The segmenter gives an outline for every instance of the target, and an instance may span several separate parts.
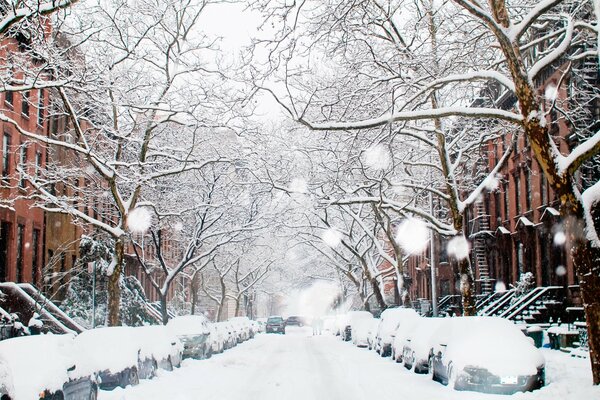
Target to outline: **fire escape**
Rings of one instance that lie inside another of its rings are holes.
[[[474,204],[474,217],[470,222],[471,227],[470,236],[473,241],[472,258],[474,262],[478,277],[477,282],[479,282],[481,290],[481,295],[486,296],[492,294],[492,279],[490,278],[486,244],[486,238],[490,233],[490,229],[489,216],[486,211],[485,205],[483,201],[479,201]]]

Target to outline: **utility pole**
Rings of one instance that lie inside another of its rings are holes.
[[[437,278],[435,258],[435,234],[433,229],[430,229],[430,259],[429,261],[431,273],[431,289],[432,313],[433,317],[438,317],[437,292]],[[431,192],[429,192],[430,213],[433,217],[434,206],[433,208],[433,196]]]
[[[97,263],[95,260],[93,263],[92,290],[92,328],[96,328],[96,267]]]

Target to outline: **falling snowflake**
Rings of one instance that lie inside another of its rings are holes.
[[[291,182],[289,186],[289,188],[290,192],[299,193],[307,193],[308,186],[306,181],[304,179],[300,178],[294,178]]]
[[[503,177],[502,174],[496,174],[494,175],[488,175],[485,179],[483,183],[485,187],[488,191],[494,191],[498,189],[501,181]]]
[[[470,248],[470,244],[466,238],[463,235],[452,238],[447,245],[447,251],[448,255],[453,257],[458,260],[462,260],[469,257]]]
[[[561,265],[557,267],[555,271],[557,276],[559,276],[561,277],[566,275],[567,271],[565,267]]]
[[[556,86],[552,84],[550,84],[546,86],[545,91],[545,98],[550,101],[554,101],[557,97],[558,93],[558,90]]]
[[[365,164],[369,167],[373,169],[380,170],[386,169],[390,166],[391,162],[391,158],[388,150],[385,146],[381,145],[376,145],[364,151],[363,158]]]
[[[127,226],[131,232],[144,232],[148,230],[151,225],[152,221],[152,217],[150,211],[145,207],[137,207],[129,213],[127,221]]]
[[[408,218],[402,222],[398,228],[396,235],[396,239],[400,245],[407,253],[412,254],[423,252],[427,248],[429,241],[429,231],[425,223],[415,218]]]
[[[333,248],[338,246],[341,243],[342,237],[341,233],[334,229],[331,228],[324,231],[321,237],[324,243]]]
[[[558,231],[554,236],[554,245],[557,246],[561,246],[565,244],[566,242],[566,236],[564,232],[562,231]]]
[[[31,244],[30,242],[26,242],[24,245],[24,248],[27,250],[29,250],[30,246],[31,248]]]
[[[501,281],[497,281],[495,285],[495,292],[502,292],[506,291],[506,287],[505,283]]]

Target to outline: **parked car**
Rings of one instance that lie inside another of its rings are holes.
[[[343,331],[343,339],[347,341],[352,340],[353,344],[364,347],[367,347],[367,339],[368,325],[374,318],[370,312],[364,311],[350,311],[347,315],[347,321]],[[356,328],[359,332],[359,340],[355,340]]]
[[[423,317],[418,316],[414,317],[408,318],[403,319],[396,330],[392,334],[392,342],[391,355],[392,359],[399,363],[403,361],[403,352],[405,344],[407,338],[415,328],[419,322]]]
[[[29,336],[7,339],[0,342],[0,396],[1,400],[53,399],[75,400],[82,399],[96,399],[98,389],[95,375],[88,374],[78,366],[74,357],[73,342],[73,335],[50,335],[43,335]]]
[[[392,335],[398,328],[401,322],[420,317],[415,310],[408,308],[390,308],[383,311],[381,314],[375,342],[375,349],[383,358],[391,355],[392,342],[393,338]]]
[[[153,359],[156,363],[157,367],[163,369],[171,371],[174,367],[179,367],[181,363],[184,346],[174,333],[165,326],[159,325],[137,327],[134,329],[135,335],[141,340],[141,350],[140,355],[145,359]],[[139,376],[142,378],[148,373]]]
[[[152,378],[157,367],[157,365],[149,348],[143,340],[137,335],[132,327],[104,327],[85,331],[74,338],[77,362],[88,372],[99,375],[100,389],[113,389],[118,386],[123,387],[130,385],[137,385],[140,378]]]
[[[253,335],[251,331],[251,326],[252,324],[249,318],[245,317],[234,317],[229,319],[229,322],[234,326],[237,333],[237,337],[238,343],[244,342],[252,337]]]
[[[285,323],[284,319],[280,316],[272,316],[267,319],[266,328],[266,333],[276,333],[285,334]]]
[[[431,366],[433,379],[448,385],[457,390],[470,390],[493,393],[511,394],[520,391],[529,391],[543,387],[545,380],[545,361],[543,355],[515,324],[508,320],[496,317],[456,317],[448,319],[438,327],[433,336],[433,346],[431,350]]]
[[[176,317],[170,320],[167,324],[168,329],[180,340],[183,345],[183,358],[189,358],[202,359],[208,357],[210,349],[208,341],[210,333],[207,318],[201,315],[186,315]]]
[[[374,350],[377,335],[377,331],[380,323],[380,319],[378,318],[374,318],[371,322],[369,328],[369,330],[367,338],[367,346],[369,350]]]
[[[230,322],[224,321],[223,322],[219,322],[215,323],[216,325],[220,326],[224,333],[225,337],[224,349],[229,349],[233,347],[237,344],[237,339],[236,335],[235,330]]]
[[[209,324],[209,330],[210,332],[208,340],[210,347],[210,355],[215,354],[222,353],[225,348],[226,337],[228,334],[225,329],[224,326],[216,323],[212,323],[214,324]]]
[[[446,320],[442,318],[419,318],[417,323],[406,337],[402,346],[402,357],[403,365],[408,369],[413,369],[415,373],[429,373],[429,361],[430,351],[433,346],[432,339],[434,335],[441,325]]]

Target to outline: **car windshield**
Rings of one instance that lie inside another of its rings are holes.
[[[10,363],[11,385],[30,389],[28,396],[8,394],[10,399],[186,399],[501,400],[600,400],[600,0],[0,0],[0,359]],[[9,361],[6,340],[71,335],[73,349],[75,369],[59,374],[41,373],[65,360],[28,348]],[[75,396],[66,389],[84,374],[92,382],[85,396]]]

